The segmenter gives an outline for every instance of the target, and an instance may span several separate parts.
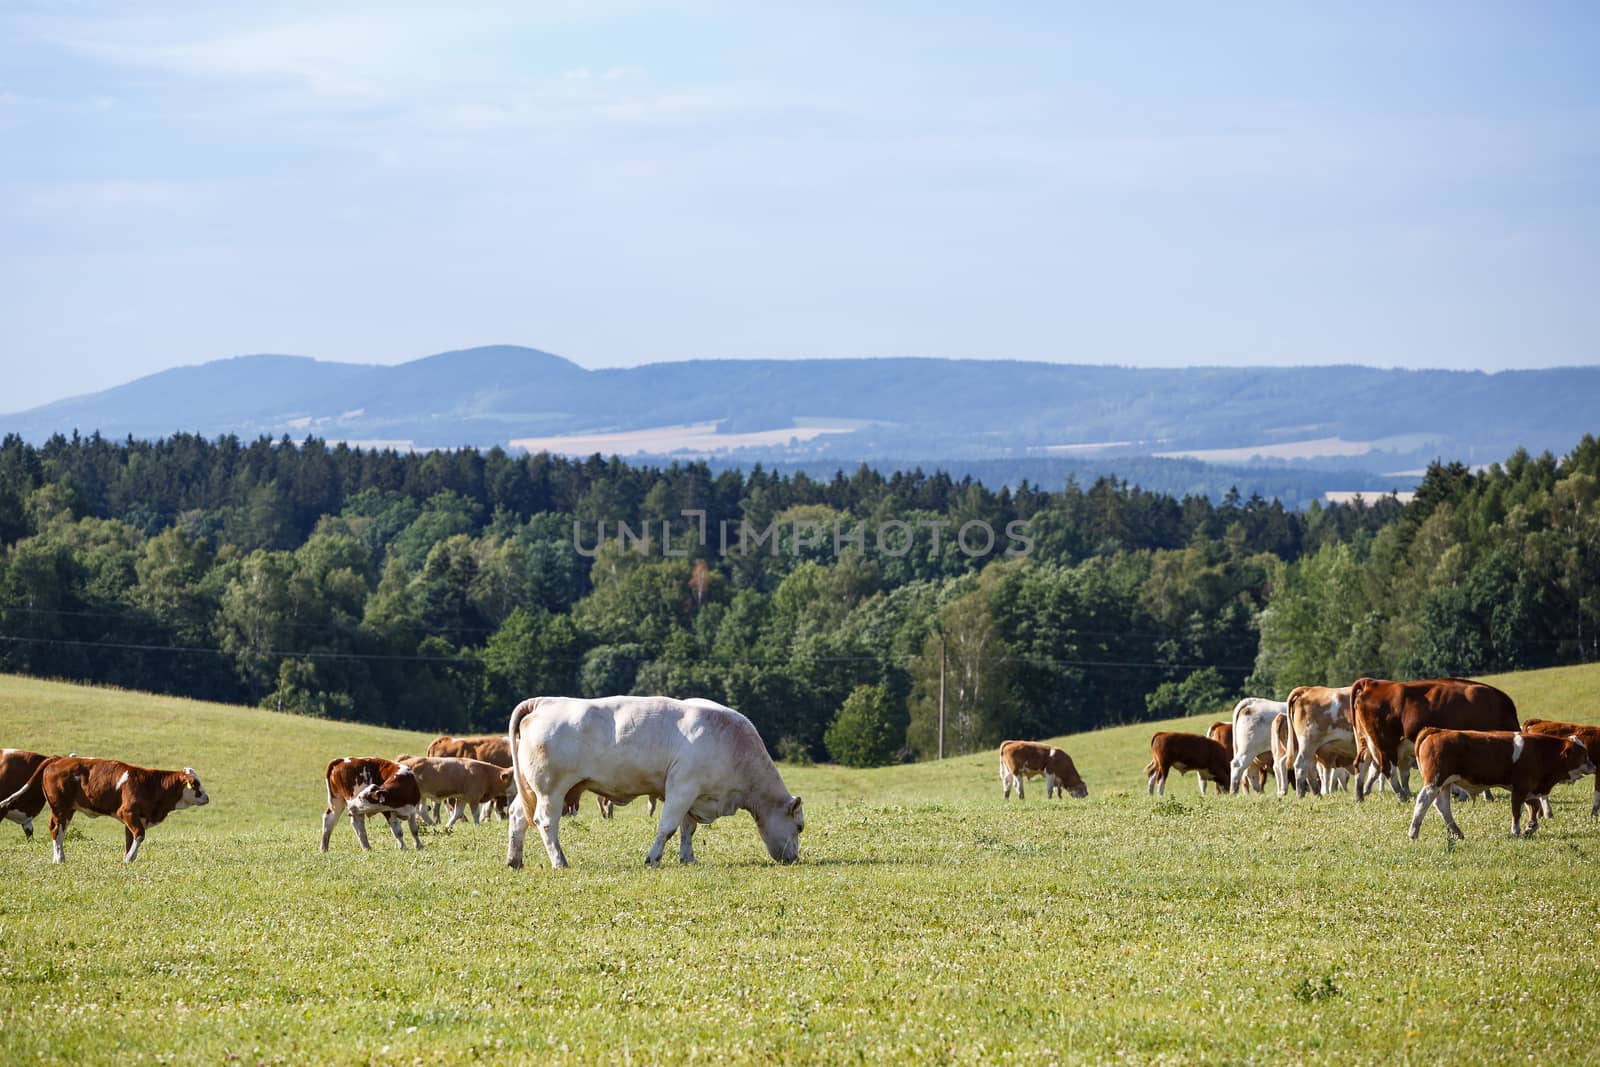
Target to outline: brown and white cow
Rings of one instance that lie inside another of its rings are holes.
[[[1575,736],[1584,743],[1592,757],[1600,755],[1600,726],[1546,720],[1534,718],[1522,723],[1522,732],[1564,737]],[[1600,817],[1600,774],[1596,774],[1594,796],[1591,812],[1591,818]],[[1549,809],[1546,805],[1545,814],[1549,816]]]
[[[51,757],[38,753],[22,750],[5,748],[0,750],[0,797],[10,797],[25,786],[42,763]],[[4,818],[20,825],[27,839],[31,839],[33,835],[33,821],[44,807],[44,797],[41,793],[20,802],[6,812]]]
[[[1230,774],[1229,753],[1220,744],[1208,737],[1196,734],[1163,731],[1153,735],[1151,741],[1151,761],[1146,768],[1148,792],[1163,795],[1166,778],[1174,770],[1180,773],[1195,771],[1203,793],[1206,781],[1214,782],[1222,792],[1227,790]]]
[[[1272,732],[1274,724],[1286,713],[1287,703],[1263,698],[1247,697],[1237,702],[1231,716],[1228,741],[1223,742],[1231,757],[1229,789],[1234,792],[1246,791],[1253,786],[1259,792],[1262,788],[1267,773],[1277,774],[1272,757]]]
[[[1003,788],[1003,797],[1008,798],[1014,784],[1019,800],[1024,798],[1024,779],[1043,775],[1048,799],[1058,793],[1084,799],[1088,794],[1087,787],[1080,777],[1070,756],[1060,748],[1041,743],[1011,740],[1003,742],[999,751],[1000,778]]]
[[[479,805],[514,795],[515,789],[511,769],[476,759],[448,757],[421,757],[402,755],[396,757],[396,762],[411,769],[416,778],[424,804],[430,800],[451,800],[451,815],[446,825],[446,829],[465,817],[470,810],[473,824],[479,823]]]
[[[1458,730],[1518,732],[1518,721],[1514,703],[1509,696],[1495,687],[1466,679],[1448,678],[1401,682],[1362,678],[1353,683],[1351,697],[1351,719],[1361,744],[1375,762],[1379,776],[1388,776],[1400,800],[1411,799],[1400,769],[1411,755],[1418,735],[1428,727]],[[1357,775],[1356,800],[1363,799],[1366,791],[1363,775]]]
[[[1354,727],[1351,717],[1351,687],[1300,686],[1291,691],[1286,702],[1289,731],[1289,756],[1297,795],[1303,797],[1309,792],[1322,792],[1329,784],[1325,767],[1346,764],[1354,759],[1356,748]]]
[[[1511,793],[1512,836],[1522,837],[1521,810],[1526,802],[1531,810],[1528,834],[1538,830],[1539,800],[1560,782],[1576,780],[1595,771],[1595,765],[1584,743],[1575,736],[1564,737],[1508,731],[1480,731],[1445,729],[1430,726],[1422,728],[1415,739],[1416,758],[1424,781],[1417,798],[1408,836],[1415,840],[1430,804],[1437,807],[1451,836],[1464,837],[1450,810],[1450,788],[1458,783],[1472,790],[1498,786],[1508,787]]]
[[[383,814],[401,849],[406,848],[401,819],[408,820],[417,849],[423,848],[418,831],[417,814],[421,801],[421,792],[415,775],[410,768],[389,760],[375,757],[347,757],[331,760],[324,771],[329,805],[323,816],[321,851],[327,852],[332,831],[340,816],[348,810],[360,846],[369,852],[371,847],[365,830],[365,818],[372,814]]]
[[[172,811],[209,804],[209,799],[192,767],[180,771],[152,770],[116,760],[58,757],[42,760],[27,783],[0,803],[0,816],[43,800],[51,809],[50,831],[53,843],[53,862],[64,862],[63,842],[73,814],[116,817],[125,827],[125,862],[133,862],[143,842],[147,828],[163,821]]]

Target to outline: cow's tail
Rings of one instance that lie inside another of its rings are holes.
[[[535,813],[536,799],[521,769],[519,755],[520,726],[524,717],[538,706],[539,697],[522,701],[513,711],[509,721],[507,736],[512,764],[513,780],[524,807],[525,818],[531,822]]]
[[[28,781],[14,793],[0,801],[0,817],[2,817],[14,807],[26,804],[30,806],[37,804],[42,806],[44,799],[42,781],[45,770],[51,761],[47,759],[42,761]]]
[[[333,768],[338,764],[343,762],[343,758],[334,758],[326,765],[324,775],[328,801],[328,805],[327,810],[333,811],[333,793],[331,781],[331,776]]]

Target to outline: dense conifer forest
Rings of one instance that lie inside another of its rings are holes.
[[[1533,668],[1600,658],[1600,443],[1587,436],[1564,458],[1518,453],[1482,471],[1434,463],[1409,505],[1390,498],[1294,511],[1258,497],[1172,497],[1113,480],[993,489],[967,478],[858,469],[826,478],[685,464],[657,467],[488,449],[401,453],[306,441],[177,436],[152,442],[57,436],[36,447],[13,434],[0,443],[0,669],[386,724],[452,732],[502,729],[511,705],[528,694],[648,692],[708,696],[745,711],[780,755],[867,765],[933,753],[942,645],[949,752],[1151,717],[1214,709],[1245,693],[1280,696],[1298,684]]]

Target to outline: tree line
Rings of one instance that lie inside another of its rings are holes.
[[[1051,490],[1024,482],[997,490],[940,472],[839,471],[831,478],[676,463],[666,467],[465,449],[414,454],[306,440],[175,437],[151,441],[56,436],[36,447],[13,435],[0,442],[0,669],[376,723],[450,732],[501,729],[511,705],[531,693],[707,695],[746,712],[781,756],[873,764],[934,751],[941,661],[946,695],[946,751],[969,752],[1007,736],[1034,737],[1224,706],[1243,692],[1278,695],[1303,682],[1347,682],[1358,674],[1448,674],[1593,659],[1600,616],[1600,447],[1588,436],[1563,460],[1519,454],[1482,472],[1435,463],[1408,506],[1391,498],[1293,511],[1257,496],[1173,497],[1107,478]],[[976,553],[964,530],[996,532],[994,550]],[[757,530],[755,552],[717,533]]]

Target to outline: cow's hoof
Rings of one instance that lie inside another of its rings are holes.
[[[519,857],[514,859],[508,859],[506,864],[509,869],[519,870],[523,868],[523,862]]]

